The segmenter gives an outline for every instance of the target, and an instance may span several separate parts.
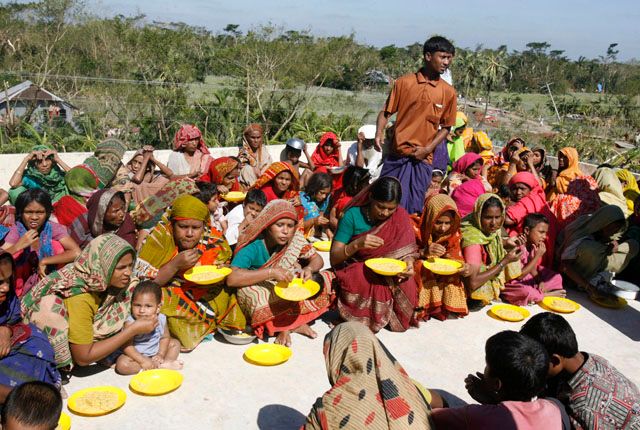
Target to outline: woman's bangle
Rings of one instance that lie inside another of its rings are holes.
[[[272,279],[272,268],[269,268],[268,271],[268,278],[271,279]]]

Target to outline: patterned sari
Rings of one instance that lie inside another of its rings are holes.
[[[135,209],[131,214],[137,226],[143,229],[153,228],[159,221],[166,210],[174,201],[178,197],[185,194],[193,195],[199,191],[194,180],[187,178],[180,178],[171,180],[156,194],[149,197],[137,205]]]
[[[267,198],[267,202],[278,199],[285,200],[293,204],[298,215],[298,220],[303,219],[304,215],[304,209],[301,203],[299,193],[299,176],[297,170],[292,167],[288,162],[275,162],[262,174],[251,188],[256,189],[261,189],[265,194]],[[273,185],[273,180],[281,173],[287,171],[292,175],[292,181],[288,190],[281,196],[276,195]]]
[[[125,240],[109,232],[91,241],[76,260],[43,279],[22,298],[22,312],[26,321],[35,324],[47,335],[55,353],[55,360],[59,368],[73,364],[68,341],[69,328],[67,311],[63,300],[84,293],[102,293],[103,300],[93,318],[93,331],[94,341],[102,340],[120,332],[130,312],[130,300],[133,289],[138,281],[134,279],[129,286],[113,294],[108,288],[114,270],[120,259],[127,254],[135,255],[135,251]]]
[[[367,325],[372,331],[377,332],[388,325],[391,330],[401,332],[406,330],[412,325],[418,325],[413,315],[417,302],[417,286],[414,277],[404,280],[394,277],[378,275],[365,266],[365,260],[382,257],[398,259],[406,259],[418,256],[418,248],[410,217],[402,207],[398,206],[390,218],[370,230],[352,238],[352,241],[368,234],[376,235],[384,240],[384,245],[374,249],[362,249],[341,265],[335,268],[337,283],[339,285],[337,306],[342,318],[348,321],[355,320]],[[352,199],[348,207],[364,207],[369,201],[372,184]]]
[[[220,157],[211,162],[207,171],[200,179],[202,181],[213,183],[217,185],[225,185],[224,183],[227,175],[233,171],[233,170],[238,168],[240,163],[235,159],[231,157]],[[237,177],[235,177],[232,187],[229,187],[229,191],[240,191],[241,187]]]
[[[356,322],[346,322],[335,327],[325,338],[323,349],[328,377],[332,388],[316,401],[302,429],[307,430],[362,429],[415,429],[428,430],[434,427],[430,417],[430,406],[400,364],[366,326]]]
[[[235,294],[221,282],[213,285],[198,285],[184,279],[184,272],[178,272],[168,284],[162,286],[163,298],[162,313],[166,315],[169,329],[172,335],[177,338],[185,349],[190,350],[196,347],[208,334],[212,333],[219,327],[225,328],[244,329],[246,324],[244,316],[237,305]],[[204,233],[196,248],[202,253],[197,265],[217,265],[228,262],[231,256],[231,250],[222,233],[211,227],[208,208],[198,199],[188,194],[177,198],[166,211],[157,225],[152,231],[141,248],[134,272],[141,279],[155,279],[160,269],[177,255],[179,251],[174,239],[173,221],[177,219],[191,219],[204,221]]]
[[[249,144],[246,137],[253,131],[258,131],[262,136],[264,132],[262,127],[258,124],[249,124],[244,130],[242,144],[239,150],[238,157],[242,164],[240,175],[240,182],[246,187],[251,187],[255,182],[273,162],[271,156],[263,142],[258,149],[254,151]]]
[[[11,204],[15,204],[17,197],[23,192],[29,189],[42,189],[47,191],[54,203],[64,196],[69,194],[64,179],[65,173],[54,161],[50,172],[46,174],[41,173],[35,165],[35,161],[30,161],[23,175],[22,183],[20,186],[13,188],[8,191]],[[35,145],[30,151],[40,151],[45,152],[52,149],[44,145]]]
[[[238,289],[238,301],[245,314],[250,316],[251,324],[258,336],[263,337],[265,331],[270,337],[281,331],[292,330],[316,319],[328,309],[330,302],[330,287],[332,275],[328,272],[322,272],[323,282],[320,292],[312,298],[298,302],[288,301],[280,298],[272,291],[277,282],[273,280],[267,280],[251,286],[243,287]],[[297,214],[293,206],[288,202],[281,200],[274,200],[268,204],[240,235],[235,253],[256,240],[262,240],[263,233],[269,226],[282,219],[290,219],[297,220]],[[291,272],[301,269],[300,260],[308,260],[317,254],[315,249],[309,244],[300,230],[296,230],[290,241],[280,250],[271,254],[269,260],[261,267],[266,268],[281,268]]]
[[[418,309],[416,317],[421,320],[427,320],[431,317],[443,320],[451,313],[463,316],[468,314],[465,288],[459,275],[436,275],[422,265],[425,258],[416,260],[415,267],[416,279],[418,286]],[[432,237],[432,231],[435,221],[446,213],[453,214],[452,224],[449,231],[434,242],[446,247],[447,252],[441,257],[455,260],[464,263],[460,245],[462,237],[460,231],[460,225],[461,221],[455,204],[451,198],[444,194],[436,194],[427,200],[420,224],[421,244],[428,253],[429,244],[434,243]]]

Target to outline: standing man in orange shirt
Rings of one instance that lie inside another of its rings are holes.
[[[398,178],[402,185],[402,194],[401,205],[411,214],[422,213],[426,192],[431,182],[433,153],[436,147],[445,141],[450,129],[455,123],[457,106],[455,89],[442,79],[441,75],[447,70],[455,53],[454,45],[443,37],[435,36],[427,40],[423,47],[425,65],[418,72],[405,75],[397,79],[385,104],[377,119],[376,145],[381,147],[384,140],[384,130],[390,116],[396,113],[395,130],[391,154],[385,159],[380,176],[392,176]]]

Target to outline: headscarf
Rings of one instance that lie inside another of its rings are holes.
[[[474,205],[479,197],[486,192],[484,184],[480,178],[475,178],[464,182],[454,189],[451,195],[452,198],[456,204],[461,217],[464,217],[473,211]]]
[[[630,214],[630,212],[627,206],[627,201],[625,197],[621,183],[613,169],[605,167],[597,169],[593,177],[596,181],[600,190],[599,193],[600,200],[606,205],[615,205],[621,208],[626,217]]]
[[[46,190],[51,197],[53,203],[57,202],[60,198],[68,193],[65,183],[65,173],[56,162],[52,162],[52,169],[48,174],[44,174],[39,171],[36,166],[36,161],[32,160],[28,164],[23,176],[23,185],[26,185],[26,188],[32,188],[31,184],[35,184],[38,188]],[[30,151],[41,151],[43,152],[52,149],[44,145],[35,145]],[[10,189],[10,193],[15,195],[12,201],[22,192],[12,193]],[[23,186],[17,188],[24,190]]]
[[[209,165],[208,171],[200,179],[200,180],[217,184],[218,185],[222,185],[226,176],[235,169],[239,167],[239,163],[238,160],[232,157],[221,157],[212,161]],[[240,185],[237,177],[234,182],[234,183],[230,190],[231,191],[240,191]]]
[[[558,194],[566,194],[568,190],[569,184],[573,179],[584,175],[579,166],[579,156],[577,150],[572,147],[565,147],[559,151],[559,154],[563,154],[568,160],[567,167],[563,170],[558,172],[558,175],[556,179],[556,189]]]
[[[87,202],[87,206],[88,212],[85,216],[89,235],[87,238],[74,237],[77,243],[83,243],[88,239],[90,240],[105,233],[104,224],[104,218],[109,205],[114,197],[118,196],[125,202],[124,193],[110,188],[97,191]],[[125,207],[125,216],[122,223],[114,233],[127,241],[130,245],[135,247],[136,243],[136,235],[135,226],[131,216],[127,213]],[[72,238],[75,230],[72,227]]]
[[[334,132],[327,132],[322,135],[316,148],[311,158],[313,163],[317,167],[337,167],[339,164],[339,156],[338,152],[340,149],[339,137]],[[326,154],[323,147],[329,139],[332,141],[334,150],[331,154]]]
[[[262,189],[267,196],[267,200],[281,199],[293,201],[295,199],[299,200],[298,196],[299,192],[299,178],[298,173],[288,162],[275,162],[261,175],[252,187],[252,189]],[[292,177],[292,181],[289,190],[286,191],[283,196],[277,197],[274,191],[272,182],[277,175],[285,171],[290,173]]]
[[[109,138],[99,143],[97,146],[93,156],[86,158],[83,164],[89,167],[95,174],[98,180],[98,185],[100,189],[105,188],[112,182],[122,162],[126,149],[126,145],[120,140],[113,138]]]
[[[15,288],[16,266],[13,256],[3,249],[0,248],[0,261],[5,260],[5,259],[11,262],[12,274],[9,280],[9,290],[6,294],[5,299],[0,305],[0,326],[9,325],[21,322],[22,318],[20,307],[20,301],[16,294]]]
[[[197,149],[204,154],[209,154],[209,151],[202,137],[202,133],[197,126],[188,124],[183,124],[180,128],[176,133],[174,137],[174,143],[173,147],[174,151],[181,151],[188,142],[198,138]]]
[[[258,131],[262,136],[264,133],[263,128],[259,124],[253,123],[247,126],[243,131],[243,140],[241,148],[239,153],[239,157],[246,163],[253,167],[261,165],[261,157],[263,144],[258,148],[254,151],[249,144],[247,140],[247,136],[254,131]]]
[[[143,149],[138,149],[127,163],[127,167],[131,172],[131,165],[134,159],[139,156],[144,156],[145,151],[144,153]],[[153,173],[155,169],[155,163],[150,160],[147,162],[145,174],[153,174]]]
[[[518,183],[522,183],[528,186],[532,191],[536,190],[541,189],[539,182],[533,174],[526,171],[516,173],[509,181],[509,186],[512,186]]]
[[[493,159],[495,155],[493,151],[493,145],[491,140],[486,133],[486,132],[480,131],[474,132],[469,147],[469,151],[477,153],[482,156],[483,160],[487,162]]]
[[[606,205],[590,214],[580,216],[574,221],[569,224],[560,235],[559,240],[560,248],[559,252],[561,256],[566,247],[586,237],[594,234],[611,224],[616,222],[625,221],[625,216],[621,208],[615,205]]]
[[[627,183],[623,186],[624,195],[627,201],[627,206],[630,211],[634,212],[634,203],[639,196],[640,198],[640,189],[638,186],[635,176],[629,170],[625,169],[619,169],[615,171],[619,180]]]
[[[189,178],[179,178],[170,180],[155,194],[148,197],[137,205],[135,210],[131,214],[136,224],[141,228],[148,229],[154,227],[159,221],[165,211],[174,201],[178,197],[182,195],[192,195],[200,191],[199,190],[194,180]]]
[[[325,338],[323,347],[328,378],[332,388],[316,401],[303,428],[309,430],[331,430],[341,428],[403,429],[431,429],[430,407],[403,368],[366,326],[358,322],[345,322],[335,327]]]
[[[453,172],[459,173],[461,174],[465,174],[466,170],[474,164],[479,160],[483,160],[483,157],[480,155],[472,152],[468,152],[453,164]]]
[[[93,194],[99,188],[99,181],[97,176],[94,171],[87,166],[83,165],[79,165],[71,168],[66,174],[64,180],[70,194],[75,200],[83,202]]]
[[[435,243],[446,243],[445,247],[449,253],[457,254],[453,248],[460,250],[460,242],[461,238],[460,229],[461,219],[456,205],[452,198],[445,194],[435,194],[428,199],[425,204],[425,209],[420,220],[421,246],[425,247],[432,243],[432,230],[436,220],[441,216],[447,212],[453,212],[453,218],[449,232],[439,238]]]
[[[297,222],[298,216],[295,207],[288,201],[278,199],[270,201],[249,225],[240,233],[235,251],[236,253],[259,237],[269,226],[282,219],[291,219]]]

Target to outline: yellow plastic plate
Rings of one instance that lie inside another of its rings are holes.
[[[179,371],[168,369],[153,369],[138,373],[131,380],[129,386],[131,390],[139,394],[155,396],[166,394],[175,390],[180,387],[183,381],[183,376]]]
[[[272,366],[281,364],[287,361],[291,357],[292,353],[291,349],[283,345],[266,343],[252,346],[247,349],[244,354],[245,359],[251,363],[264,366]]]
[[[421,383],[416,380],[412,378],[411,379],[414,384],[418,389],[426,401],[430,404],[432,403],[432,396],[429,390],[424,387]]]
[[[613,296],[590,296],[590,299],[597,304],[603,307],[614,309],[619,309],[625,307],[628,303],[624,298]]]
[[[318,251],[325,252],[329,252],[331,247],[332,242],[330,241],[319,241],[313,243],[314,249],[315,247]]]
[[[246,194],[242,192],[238,191],[232,191],[224,195],[222,195],[222,198],[230,202],[240,202],[244,200],[246,196]]]
[[[423,266],[427,269],[436,274],[443,275],[452,275],[458,272],[464,265],[460,262],[455,260],[439,258],[433,258],[423,262]]]
[[[100,416],[112,413],[124,405],[126,398],[126,394],[122,389],[112,386],[99,386],[90,388],[83,389],[76,392],[68,399],[67,405],[70,411],[76,414],[86,416]],[[81,399],[86,396],[97,392],[116,394],[117,401],[106,407],[88,407]]]
[[[69,415],[64,412],[62,412],[57,425],[56,430],[70,430],[71,426],[71,419]]]
[[[400,260],[388,258],[373,258],[365,261],[365,265],[373,271],[378,274],[386,276],[395,276],[405,271],[407,266],[405,262]]]
[[[579,304],[571,300],[565,298],[559,297],[544,297],[541,302],[544,306],[553,311],[561,313],[571,313],[576,311],[581,308]]]
[[[316,282],[312,280],[308,280],[305,282],[300,278],[295,278],[292,282],[287,285],[283,285],[277,284],[274,288],[276,295],[283,299],[290,301],[302,301],[316,294],[320,289],[320,285]]]
[[[218,268],[212,265],[205,265],[201,266],[196,266],[184,273],[184,278],[189,281],[201,285],[208,285],[220,282],[226,278],[232,271],[232,269],[226,267]]]
[[[512,305],[508,304],[498,304],[493,306],[490,310],[492,314],[503,320],[507,321],[516,322],[521,321],[530,316],[530,312],[526,309],[519,306]]]

